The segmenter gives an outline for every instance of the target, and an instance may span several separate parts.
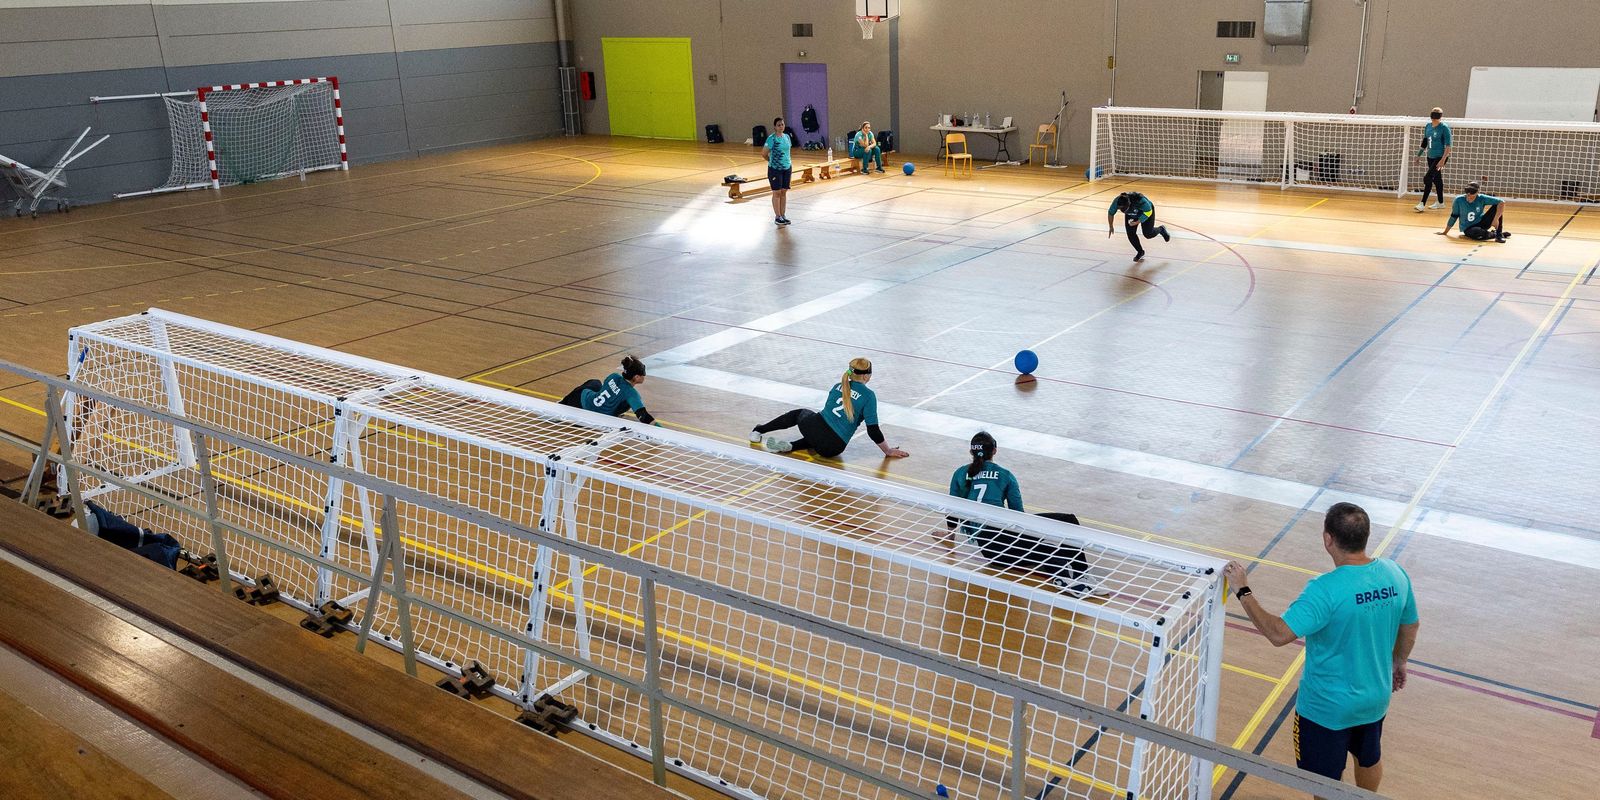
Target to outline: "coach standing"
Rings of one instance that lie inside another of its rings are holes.
[[[1420,625],[1411,582],[1406,572],[1394,561],[1365,555],[1371,524],[1363,508],[1342,501],[1330,507],[1324,518],[1323,543],[1335,569],[1311,580],[1281,618],[1268,612],[1253,595],[1244,565],[1230,561],[1224,573],[1255,627],[1276,647],[1305,638],[1305,667],[1299,688],[1294,726],[1296,758],[1299,768],[1338,780],[1342,778],[1348,753],[1356,758],[1355,779],[1359,787],[1376,792],[1382,777],[1380,740],[1391,693],[1405,686],[1407,661]]]

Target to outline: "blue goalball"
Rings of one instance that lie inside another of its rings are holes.
[[[1014,366],[1019,373],[1025,375],[1030,375],[1038,368],[1039,362],[1038,356],[1032,351],[1024,349],[1018,352],[1014,359]]]
[[[1103,168],[1095,167],[1085,169],[1085,178],[1091,180],[1097,179],[1103,177],[1104,173]]]
[[[915,166],[912,162],[907,162],[903,164],[902,169],[905,175],[912,175],[915,170]]]

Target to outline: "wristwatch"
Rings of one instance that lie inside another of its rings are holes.
[[[1253,590],[1248,585],[1239,588],[1235,593],[1236,598],[1241,600],[1245,597],[1253,594]]]

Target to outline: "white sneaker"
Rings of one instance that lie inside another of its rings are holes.
[[[754,430],[749,433],[749,440],[751,443],[760,444],[763,438],[762,434]]]
[[[776,437],[769,436],[764,439],[763,444],[763,448],[767,451],[773,453],[784,453],[789,452],[793,449],[791,443]]]
[[[1434,210],[1442,208],[1445,205],[1440,201],[1436,201],[1428,206],[1429,209],[1434,209]]]
[[[1419,201],[1414,207],[1414,210],[1420,213],[1426,210],[1426,205],[1422,202]]]

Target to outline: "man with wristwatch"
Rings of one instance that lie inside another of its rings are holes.
[[[1328,509],[1324,519],[1323,542],[1335,569],[1311,580],[1281,617],[1268,612],[1253,594],[1245,566],[1237,561],[1228,563],[1224,575],[1253,624],[1275,647],[1306,639],[1306,662],[1298,691],[1294,727],[1296,760],[1299,768],[1341,780],[1348,755],[1356,757],[1355,778],[1359,787],[1376,792],[1382,776],[1380,739],[1391,693],[1405,687],[1406,665],[1420,625],[1410,577],[1395,561],[1365,555],[1371,524],[1365,511],[1351,503],[1336,503]]]

